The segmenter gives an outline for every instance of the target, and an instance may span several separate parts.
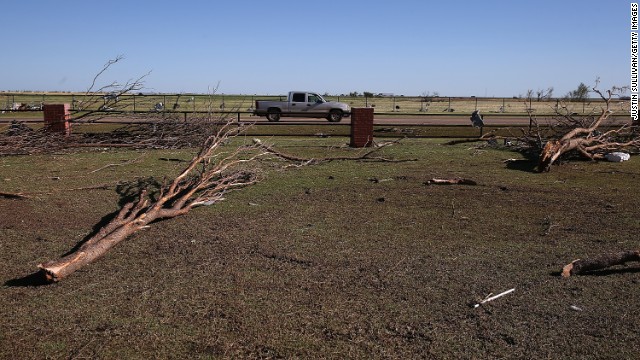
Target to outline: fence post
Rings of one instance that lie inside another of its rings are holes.
[[[350,147],[369,147],[373,145],[373,131],[374,109],[366,107],[367,108],[352,108],[351,123],[351,128],[350,135],[351,138]]]
[[[43,106],[43,110],[45,126],[45,131],[50,132],[57,132],[62,133],[66,136],[69,136],[71,132],[70,115],[70,108],[69,104],[50,104]]]

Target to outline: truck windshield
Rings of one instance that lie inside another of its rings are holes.
[[[326,102],[320,95],[316,94],[309,94],[308,98],[308,102],[311,103],[322,103]]]

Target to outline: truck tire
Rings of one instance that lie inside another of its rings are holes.
[[[328,121],[333,122],[339,122],[341,121],[343,116],[343,112],[342,111],[337,109],[334,109],[330,111],[328,117],[327,116]]]
[[[280,115],[280,110],[276,108],[272,108],[268,109],[266,117],[267,117],[268,121],[272,122],[276,122],[280,120],[281,114]]]

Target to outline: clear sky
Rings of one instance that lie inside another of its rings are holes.
[[[628,85],[630,76],[630,2],[619,0],[461,1],[397,0],[349,0],[291,1],[262,0],[102,1],[80,0],[4,0],[0,25],[3,42],[0,58],[0,90],[86,91],[94,76],[108,60],[123,54],[124,60],[111,68],[102,79],[104,83],[133,79],[150,71],[145,80],[146,92],[206,92],[218,85],[218,94],[282,94],[294,89],[334,94],[365,91],[410,95],[437,92],[442,96],[517,96],[527,91],[554,87],[554,96],[563,96],[582,82],[591,86],[599,76],[602,88]]]

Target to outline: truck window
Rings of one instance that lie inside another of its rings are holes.
[[[320,99],[320,97],[318,95],[314,94],[309,94],[308,98],[308,102],[311,103],[317,103]]]
[[[292,102],[305,102],[305,93],[294,93],[292,96]]]

